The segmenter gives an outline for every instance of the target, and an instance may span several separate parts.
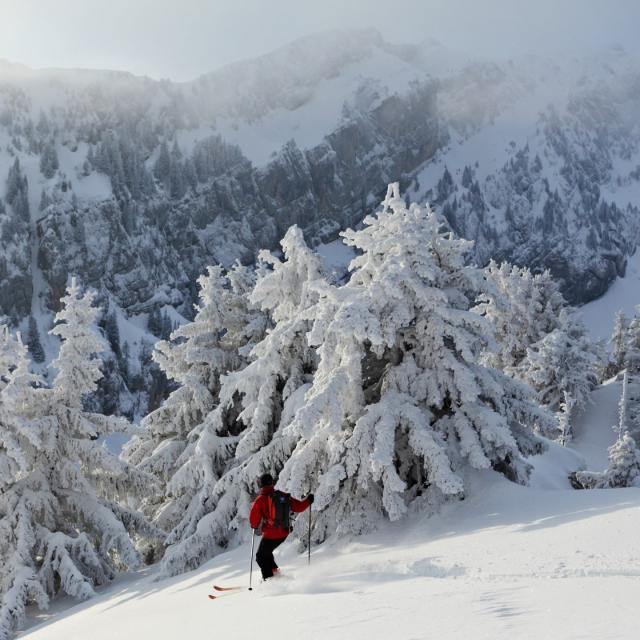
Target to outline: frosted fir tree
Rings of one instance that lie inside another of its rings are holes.
[[[380,513],[395,521],[414,503],[436,503],[446,498],[464,496],[466,470],[496,468],[515,481],[526,482],[529,467],[522,457],[539,446],[529,428],[548,428],[554,420],[537,405],[532,390],[479,363],[480,355],[492,342],[490,323],[472,310],[472,295],[482,286],[483,272],[465,265],[471,244],[445,231],[433,211],[414,204],[407,208],[396,184],[390,186],[378,217],[366,217],[363,230],[343,232],[345,242],[363,254],[351,261],[352,279],[341,288],[327,288],[315,312],[316,319],[308,340],[320,356],[317,372],[303,404],[283,434],[295,443],[280,475],[280,483],[296,496],[313,486],[318,514],[314,534],[318,541],[337,530],[338,534],[367,530]]]
[[[248,297],[256,279],[249,268],[237,264],[227,273],[219,266],[209,267],[207,273],[199,278],[200,297],[194,321],[180,327],[173,332],[170,340],[156,343],[153,358],[168,377],[179,385],[164,403],[142,421],[142,434],[136,436],[126,445],[123,453],[126,460],[156,477],[160,486],[164,487],[182,465],[193,457],[203,420],[218,403],[222,376],[246,364],[248,352],[264,333],[266,321],[265,316],[249,302]],[[193,497],[195,489],[184,487],[174,493],[148,494],[143,503],[145,512],[154,517],[158,525],[169,531],[181,520]]]
[[[294,225],[281,241],[284,258],[280,259],[265,251],[259,254],[258,279],[250,298],[267,316],[272,326],[250,352],[248,365],[223,377],[217,406],[206,416],[192,454],[170,481],[168,490],[177,494],[184,492],[194,495],[184,516],[168,537],[169,546],[162,561],[162,574],[174,575],[197,566],[236,539],[236,529],[246,532],[248,512],[258,475],[267,471],[274,473],[280,469],[290,451],[281,439],[283,430],[302,401],[316,367],[317,355],[307,342],[306,336],[313,323],[313,310],[319,296],[318,291],[326,285],[319,257],[307,247],[300,229]]]
[[[638,314],[638,309],[636,309],[636,313],[629,324],[627,332],[626,344],[625,365],[630,374],[635,376],[640,373],[640,317]]]
[[[95,323],[100,310],[94,306],[95,294],[92,290],[83,294],[74,277],[61,302],[62,309],[55,316],[56,324],[50,332],[61,340],[59,355],[51,366],[57,372],[49,393],[51,414],[58,426],[59,470],[60,478],[75,479],[78,485],[71,488],[65,500],[68,522],[78,521],[78,529],[101,541],[99,549],[105,563],[113,569],[130,568],[139,565],[140,557],[135,544],[139,539],[157,543],[163,536],[162,531],[149,523],[141,514],[126,507],[125,503],[133,497],[145,495],[154,487],[154,478],[111,454],[107,448],[94,442],[97,437],[130,430],[130,426],[126,419],[92,413],[84,410],[84,401],[88,395],[94,393],[102,376],[99,354],[107,350],[107,346]]]
[[[36,321],[33,316],[29,316],[27,343],[31,355],[35,363],[43,363],[46,358],[44,350],[41,341]]]
[[[34,602],[41,608],[46,607],[50,596],[62,592],[77,598],[86,598],[93,594],[94,586],[107,582],[119,569],[131,569],[140,565],[141,557],[137,547],[144,544],[158,544],[162,533],[125,504],[129,498],[147,491],[153,479],[117,458],[96,440],[100,435],[129,429],[128,423],[122,419],[93,414],[83,409],[83,399],[95,390],[101,375],[97,354],[103,350],[104,343],[95,326],[98,310],[92,306],[93,294],[82,294],[74,280],[62,300],[62,308],[56,317],[57,324],[50,332],[62,339],[59,356],[53,363],[56,373],[52,388],[33,388],[41,382],[28,373],[26,349],[21,343],[11,346],[18,355],[5,378],[2,394],[2,446],[14,463],[2,464],[2,490],[0,494],[0,554],[2,558],[2,609],[0,626],[4,633],[20,624],[26,604]]]
[[[493,326],[498,349],[487,353],[485,357],[486,363],[519,378],[518,368],[526,357],[529,348],[559,326],[560,311],[566,306],[557,284],[553,279],[549,271],[534,275],[529,269],[503,263],[499,265],[492,261],[486,269],[486,280],[485,292],[480,297],[475,310],[490,321]]]
[[[552,424],[550,416],[538,407],[529,388],[477,363],[478,356],[491,340],[489,323],[472,311],[467,291],[476,291],[482,280],[482,272],[465,266],[465,254],[470,244],[441,231],[435,214],[414,205],[407,210],[394,184],[377,219],[368,217],[364,231],[345,233],[347,242],[364,253],[352,263],[354,272],[349,283],[341,287],[329,286],[321,275],[318,258],[306,248],[298,228],[291,228],[283,240],[284,262],[263,253],[273,269],[260,277],[252,297],[266,309],[275,325],[254,349],[251,364],[224,379],[220,404],[204,424],[216,426],[205,449],[208,469],[217,465],[211,454],[219,450],[225,407],[231,407],[233,398],[240,395],[239,435],[233,458],[207,494],[203,495],[201,511],[186,524],[182,538],[170,546],[163,561],[163,572],[172,574],[192,568],[230,542],[230,529],[244,526],[255,478],[265,471],[279,475],[279,487],[300,496],[315,488],[319,510],[313,537],[320,541],[330,533],[360,532],[372,526],[382,513],[395,520],[417,499],[428,502],[465,493],[464,475],[468,467],[499,469],[514,480],[525,481],[529,469],[521,454],[539,450],[538,442],[525,425]]]
[[[610,487],[640,487],[640,450],[634,438],[632,438],[628,432],[625,432],[609,450],[609,465],[600,484],[595,486]]]
[[[0,330],[0,567],[0,639],[9,639],[23,622],[26,604],[36,603],[43,609],[48,603],[48,594],[39,577],[39,523],[35,514],[41,509],[44,520],[54,518],[52,511],[55,505],[47,491],[42,491],[40,487],[44,480],[43,474],[36,471],[38,461],[42,467],[46,462],[40,453],[48,446],[53,435],[49,421],[38,416],[45,402],[33,385],[42,383],[39,378],[30,374],[28,352],[20,337],[12,337],[5,325]]]
[[[44,177],[48,179],[53,178],[59,167],[59,162],[55,144],[52,142],[48,142],[43,149],[40,158],[40,170]]]
[[[583,408],[590,399],[590,394],[598,382],[598,374],[602,358],[596,346],[588,339],[584,324],[567,310],[562,310],[558,319],[559,326],[528,349],[527,356],[518,369],[519,376],[537,391],[541,403],[552,411],[560,413],[561,421],[559,438],[565,445],[571,438],[570,418],[572,410]]]
[[[600,477],[596,477],[595,487],[623,487],[640,486],[640,450],[638,446],[638,440],[631,435],[628,425],[633,414],[630,409],[637,409],[637,399],[634,395],[635,390],[630,381],[630,375],[625,371],[621,396],[619,404],[618,438],[615,444],[609,448],[609,464],[607,469]]]
[[[613,332],[609,341],[612,349],[612,359],[607,373],[610,376],[617,374],[626,366],[627,352],[627,345],[629,326],[629,320],[620,309],[615,316]]]
[[[571,421],[573,412],[576,405],[576,400],[567,391],[563,391],[563,399],[559,406],[558,419],[558,434],[556,438],[559,443],[563,446],[566,446],[571,440],[573,436],[572,425]]]
[[[626,333],[626,340],[624,344],[625,352],[625,370],[628,375],[627,408],[627,426],[631,437],[635,438],[636,442],[640,444],[640,318],[637,307],[636,314],[629,324]]]
[[[618,437],[615,443],[609,449],[609,461],[608,468],[603,472],[581,471],[570,474],[570,480],[575,488],[582,489],[626,487],[640,487],[640,450],[636,441],[630,434],[627,426],[629,394],[629,373],[625,371],[623,379],[622,390],[619,405],[619,419],[617,427]]]

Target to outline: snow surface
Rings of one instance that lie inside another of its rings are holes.
[[[608,340],[613,330],[615,315],[620,309],[630,318],[634,317],[636,307],[640,302],[640,251],[636,251],[636,253],[628,259],[627,269],[624,277],[616,279],[605,294],[599,298],[581,307],[580,311],[590,336],[594,339],[603,339]]]
[[[69,599],[58,600],[47,615],[33,612],[32,627],[21,635],[36,640],[130,638],[174,639],[188,632],[190,638],[216,636],[242,639],[264,637],[266,620],[283,620],[278,637],[309,640],[333,638],[368,639],[485,638],[508,637],[520,640],[621,639],[637,638],[637,597],[640,587],[640,544],[637,533],[640,527],[640,492],[636,489],[577,491],[570,489],[565,475],[571,470],[604,461],[616,418],[619,383],[614,381],[593,392],[596,411],[588,409],[576,419],[576,439],[570,449],[551,443],[548,453],[530,459],[535,468],[529,488],[513,484],[491,471],[476,473],[472,480],[473,491],[465,501],[449,504],[436,516],[416,514],[361,538],[326,544],[313,550],[311,567],[290,540],[277,554],[285,575],[264,584],[255,579],[253,593],[242,589],[211,601],[206,597],[214,584],[247,586],[250,544],[218,556],[193,573],[154,583],[154,568],[121,577],[92,600],[73,606]]]
[[[611,380],[592,391],[592,403],[587,405],[573,420],[573,428],[576,436],[576,440],[573,446],[583,457],[590,470],[602,470],[606,468],[608,461],[607,450],[615,441],[617,436],[616,430],[618,421],[617,409],[622,389],[621,381]]]
[[[338,239],[329,243],[318,245],[315,249],[322,261],[324,267],[328,274],[337,281],[343,278],[347,275],[349,265],[356,255],[353,248],[345,244],[342,239]]]
[[[257,166],[265,165],[287,140],[294,140],[301,149],[310,148],[320,143],[328,132],[335,128],[341,117],[343,105],[352,98],[355,88],[368,85],[373,86],[385,96],[405,92],[411,82],[424,76],[415,67],[384,51],[374,48],[368,57],[348,65],[333,77],[324,78],[313,87],[301,88],[299,98],[300,104],[291,109],[280,107],[272,110],[256,121],[248,122],[232,117],[222,117],[217,120],[216,126],[218,131],[226,141],[237,144],[246,156]]]

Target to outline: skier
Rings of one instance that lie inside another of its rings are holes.
[[[256,554],[256,560],[265,580],[278,573],[279,569],[273,557],[273,551],[284,542],[291,530],[290,523],[290,511],[303,512],[314,502],[314,497],[311,493],[303,500],[298,500],[283,492],[274,489],[274,479],[270,474],[266,473],[259,478],[260,494],[255,500],[252,505],[249,516],[250,526],[255,530],[261,527],[262,538]]]

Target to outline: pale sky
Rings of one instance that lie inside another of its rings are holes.
[[[409,43],[432,37],[453,48],[490,57],[508,57],[529,52],[585,51],[618,44],[640,54],[640,0],[222,0],[0,0],[0,57],[34,67],[49,66],[120,69],[157,78],[166,77],[178,80],[188,80],[233,61],[265,53],[298,37],[327,29],[376,27],[392,43]]]

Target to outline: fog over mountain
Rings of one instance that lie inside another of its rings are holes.
[[[429,38],[436,38],[448,47],[479,57],[506,59],[528,53],[561,55],[590,52],[618,45],[631,52],[640,52],[636,28],[640,21],[640,5],[633,0],[540,0],[536,2],[493,0],[478,2],[471,0],[327,0],[321,3],[300,3],[293,0],[240,0],[230,3],[219,0],[185,0],[179,4],[171,0],[59,0],[55,3],[36,0],[1,0],[0,56],[35,67],[71,67],[121,69],[141,75],[182,81],[191,80],[225,64],[262,55],[297,38],[332,29],[376,28],[391,43],[417,43]]]
[[[623,269],[637,241],[640,182],[640,66],[636,57],[617,47],[592,55],[557,60],[535,55],[495,63],[452,50],[430,38],[417,45],[389,43],[376,29],[326,32],[303,38],[255,59],[233,63],[185,83],[152,80],[117,71],[36,70],[4,61],[0,66],[0,146],[1,260],[0,311],[26,331],[30,315],[44,337],[71,274],[99,291],[103,307],[117,311],[133,362],[148,356],[151,342],[163,331],[158,320],[149,331],[149,318],[164,317],[164,333],[192,314],[196,280],[209,264],[252,263],[259,248],[274,249],[290,224],[299,224],[311,245],[334,240],[341,229],[358,224],[377,205],[387,183],[398,179],[408,198],[430,201],[456,232],[474,241],[474,260],[479,264],[505,259],[539,270],[550,268],[570,302],[581,303],[601,295]],[[43,338],[47,361],[56,353],[56,344]]]

